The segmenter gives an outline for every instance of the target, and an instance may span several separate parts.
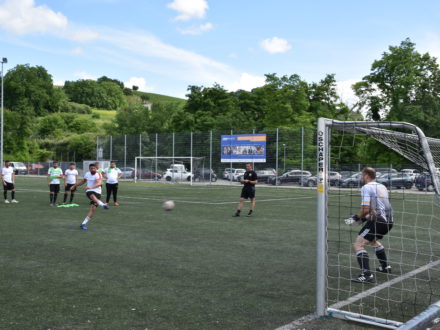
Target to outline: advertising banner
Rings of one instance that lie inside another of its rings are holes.
[[[221,142],[221,163],[233,162],[236,163],[257,162],[262,163],[266,162],[266,134],[245,134],[243,135],[222,135]]]

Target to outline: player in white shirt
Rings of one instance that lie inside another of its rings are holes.
[[[345,220],[346,224],[350,225],[357,224],[364,224],[353,246],[356,253],[357,260],[361,270],[361,274],[357,277],[352,279],[353,282],[360,283],[375,283],[374,276],[370,270],[369,263],[369,257],[365,247],[368,245],[374,247],[376,255],[380,262],[380,266],[376,268],[376,272],[391,273],[391,266],[388,265],[387,258],[384,247],[379,241],[385,235],[393,228],[393,211],[389,201],[387,188],[383,185],[375,181],[376,177],[375,169],[367,167],[362,170],[362,178],[364,185],[361,190],[361,209],[359,213]]]
[[[4,191],[4,197],[5,203],[10,203],[7,197],[7,192],[11,190],[11,198],[12,198],[11,202],[14,203],[18,203],[18,202],[15,198],[15,176],[14,169],[11,165],[10,167],[10,161],[6,160],[3,168],[2,169],[2,183]]]
[[[121,170],[120,169],[116,167],[116,163],[115,161],[111,161],[110,163],[110,167],[109,167],[103,171],[103,175],[106,180],[106,204],[108,205],[109,202],[112,194],[113,194],[114,205],[119,207],[119,203],[117,202],[118,182],[120,178],[121,178],[123,174]]]
[[[73,199],[75,190],[71,190],[72,186],[77,183],[78,172],[76,169],[76,164],[74,163],[69,163],[69,168],[65,170],[64,177],[64,184],[65,188],[63,204],[66,204],[67,196],[70,195],[70,199],[69,204],[72,204]]]
[[[50,191],[50,206],[55,206],[56,204],[57,196],[60,190],[61,179],[63,178],[63,172],[61,168],[59,168],[59,164],[58,161],[53,161],[52,167],[49,168],[47,176],[49,189]]]
[[[101,206],[105,209],[109,209],[109,206],[104,204],[101,200],[101,190],[102,192],[101,184],[102,178],[101,174],[97,172],[97,168],[95,164],[89,164],[89,172],[86,173],[82,181],[73,185],[70,190],[75,190],[77,187],[87,183],[86,194],[90,201],[91,207],[86,217],[80,226],[80,229],[87,230],[87,224],[93,216],[97,207]]]

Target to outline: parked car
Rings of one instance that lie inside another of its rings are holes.
[[[400,189],[401,188],[411,189],[413,185],[413,179],[409,176],[405,174],[401,173],[386,173],[376,178],[376,182],[380,183],[384,185],[389,189],[394,188]]]
[[[362,186],[361,177],[362,176],[361,172],[357,172],[346,178],[341,180],[340,183],[340,187],[345,188],[358,188]]]
[[[213,170],[208,168],[200,168],[194,170],[194,180],[197,181],[208,181],[211,179],[212,183],[213,182],[217,181],[217,176]]]
[[[268,183],[275,185],[279,185],[285,183],[292,182],[292,183],[296,182],[300,182],[301,178],[307,177],[311,177],[312,175],[309,171],[293,170],[283,174],[280,176],[271,176]]]
[[[425,190],[429,192],[433,192],[435,188],[434,189],[434,184],[433,184],[431,175],[429,173],[425,172],[422,172],[415,180],[415,185],[418,190],[421,191]]]
[[[172,164],[167,170],[165,174],[164,175],[165,180],[168,181],[190,181],[193,176],[193,174],[189,172],[188,172],[183,164]]]
[[[229,173],[228,178],[228,180],[237,181],[239,181],[239,177],[245,175],[243,174],[247,171],[244,169],[234,169],[233,171]]]
[[[411,177],[413,181],[413,183],[419,174],[420,176],[420,172],[418,170],[414,169],[403,169],[399,172],[405,174]]]
[[[261,170],[257,170],[255,171],[257,175],[259,184],[260,183],[268,183],[269,178],[276,175],[276,170],[272,168],[266,168],[268,169]],[[240,181],[242,178],[243,180],[243,175],[242,175],[238,177],[238,181]]]
[[[123,175],[122,178],[126,179],[127,178],[133,178],[134,176],[133,171],[134,173],[135,169],[131,167],[121,167],[120,169]]]
[[[160,180],[162,177],[162,175],[158,173],[156,173],[148,169],[144,169],[140,168],[142,169],[138,169],[136,173],[136,178],[139,179],[143,179]],[[135,172],[133,169],[131,177],[134,178],[135,176]]]
[[[341,174],[338,172],[333,171],[329,171],[329,182],[331,186],[339,186],[339,183],[341,179]],[[305,186],[312,187],[317,186],[317,176],[312,176],[308,177],[303,177],[300,181],[300,185]]]
[[[12,166],[14,168],[14,172],[16,175],[19,174],[27,174],[28,172],[27,168],[25,164],[21,162],[9,162],[10,166]]]
[[[222,178],[228,180],[229,180],[229,174],[235,170],[235,168],[225,168],[224,172],[223,170]]]
[[[391,168],[374,168],[376,172],[376,177],[379,177],[378,173],[384,174],[387,173],[397,173],[399,172],[395,169]]]

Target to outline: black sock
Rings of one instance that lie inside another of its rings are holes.
[[[251,210],[253,209],[249,210],[248,214],[252,214],[253,210]]]
[[[74,195],[73,191],[72,193],[71,191],[70,198],[70,204],[72,204],[73,199]]]
[[[53,202],[53,198],[54,194],[50,193],[50,201],[51,205]]]
[[[15,191],[11,191],[11,197],[13,201],[15,198]]]
[[[57,193],[54,193],[53,199],[53,203],[56,203],[57,197]]]
[[[65,203],[67,199],[67,193],[64,193],[63,202]]]
[[[358,262],[362,272],[364,275],[368,276],[371,274],[369,264],[369,258],[368,254],[365,250],[361,250],[356,253],[357,259]]]
[[[7,190],[4,190],[4,199],[7,200]]]
[[[381,247],[375,248],[376,255],[382,267],[385,268],[388,266],[387,261],[387,259],[385,249],[383,246],[379,246]]]
[[[241,211],[242,210],[236,210],[236,214],[239,215]]]

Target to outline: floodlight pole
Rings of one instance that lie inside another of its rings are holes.
[[[283,144],[284,151],[283,166],[283,173],[285,173],[286,169],[286,162],[285,164],[286,160],[286,144]]]
[[[0,145],[0,162],[2,168],[4,162],[3,160],[3,156],[4,136],[4,82],[3,75],[4,77],[3,70],[3,64],[5,64],[8,62],[7,58],[3,57],[1,61],[1,77],[0,75],[1,81],[1,101],[0,108],[1,112],[0,116],[1,120],[0,129],[0,136],[1,140]]]

